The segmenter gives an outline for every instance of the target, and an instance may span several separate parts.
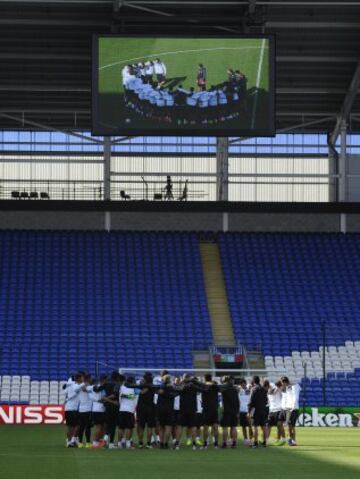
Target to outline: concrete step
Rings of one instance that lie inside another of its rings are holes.
[[[233,332],[231,318],[227,298],[225,283],[223,275],[221,259],[219,249],[217,243],[200,242],[200,248],[206,293],[208,306],[211,322],[214,341],[216,345],[235,346],[235,340]]]

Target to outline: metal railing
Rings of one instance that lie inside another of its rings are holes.
[[[47,193],[48,199],[57,200],[103,200],[103,181],[85,181],[57,180],[18,180],[12,179],[6,180],[2,179],[0,182],[0,199],[12,199],[18,201],[36,201],[41,199],[40,193]],[[31,198],[29,193],[38,193],[38,198]],[[21,196],[21,193],[27,193],[28,197],[25,198]],[[20,197],[15,197],[13,192],[18,192]]]

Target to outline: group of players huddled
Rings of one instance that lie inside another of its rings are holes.
[[[102,374],[97,382],[88,374],[80,372],[73,375],[64,386],[66,397],[64,409],[67,428],[67,447],[117,448],[134,449],[133,433],[136,425],[139,448],[154,448],[168,449],[170,444],[173,449],[179,450],[183,431],[186,431],[186,444],[195,449],[206,449],[212,444],[214,448],[237,448],[237,426],[242,428],[244,444],[253,448],[267,446],[272,427],[276,428],[277,441],[271,444],[296,446],[296,437],[295,428],[299,410],[299,396],[301,388],[298,384],[291,384],[288,378],[284,376],[274,384],[255,375],[250,383],[243,379],[236,379],[231,376],[222,377],[220,384],[207,373],[202,380],[188,374],[174,378],[165,370],[155,377],[148,371],[137,382],[133,376],[126,377],[115,371],[109,376]],[[91,442],[91,427],[95,428]],[[118,442],[114,438],[118,427]],[[262,432],[261,443],[259,439],[259,428]],[[285,425],[288,429],[288,439],[286,439]],[[222,429],[221,441],[219,427]],[[82,443],[84,434],[86,443]],[[222,410],[220,419],[218,411]]]
[[[164,62],[158,58],[152,61],[124,66],[121,72],[125,104],[141,115],[169,123],[176,122],[177,124],[216,123],[235,118],[241,111],[241,106],[245,107],[247,77],[239,70],[227,69],[227,80],[220,85],[207,87],[207,70],[203,64],[199,64],[196,74],[196,92],[194,87],[187,90],[181,84],[176,87],[172,86],[172,79],[167,80],[167,68]]]

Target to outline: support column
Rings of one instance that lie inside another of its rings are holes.
[[[338,170],[340,176],[339,179],[339,201],[344,202],[348,201],[348,169],[347,150],[346,146],[347,136],[347,125],[344,119],[341,124],[340,135],[340,146],[339,165]],[[342,233],[346,233],[346,214],[341,212],[340,219],[340,230]]]
[[[104,201],[110,201],[111,197],[111,188],[110,190],[111,184],[111,137],[104,137],[103,149],[103,158],[104,162],[103,169],[103,179]],[[106,211],[105,214],[104,223],[105,231],[111,231],[111,215],[109,211]]]
[[[333,147],[329,146],[328,151],[329,171],[329,175],[335,175],[338,173],[337,170],[337,156],[336,152]],[[338,197],[337,192],[338,179],[335,177],[333,178],[329,178],[329,202],[336,202]]]
[[[224,233],[228,232],[229,228],[229,213],[227,212],[223,212],[222,215],[222,230]]]
[[[104,137],[104,156],[103,154],[104,164],[103,184],[104,192],[104,200],[110,200],[110,176],[111,166],[111,137]]]
[[[340,144],[339,167],[339,176],[340,174],[339,183],[339,201],[342,202],[347,201],[348,192],[347,189],[348,180],[347,177],[347,153],[346,144],[347,126],[344,120],[341,125],[340,136]]]
[[[217,201],[228,201],[228,148],[229,144],[228,141],[228,137],[217,137],[216,154],[217,182],[217,193],[216,197]]]

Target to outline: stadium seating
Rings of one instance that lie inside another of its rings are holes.
[[[0,294],[0,375],[3,375],[1,394],[7,398],[11,379],[11,400],[15,401],[23,396],[36,397],[47,391],[53,392],[54,398],[59,391],[52,382],[35,382],[66,379],[71,371],[81,368],[94,372],[96,360],[108,364],[107,369],[119,367],[140,368],[155,367],[181,368],[192,367],[192,350],[207,347],[212,344],[212,336],[203,281],[197,236],[191,234],[159,233],[39,232],[0,232],[1,285]]]
[[[360,256],[360,235],[322,234],[228,234],[220,234],[219,239],[225,279],[235,335],[238,341],[246,345],[248,349],[260,349],[265,357],[265,365],[269,372],[269,376],[274,378],[286,373],[294,380],[304,380],[304,362],[307,363],[308,403],[314,405],[322,404],[322,370],[321,361],[323,338],[323,324],[325,324],[325,333],[328,379],[327,384],[329,405],[345,405],[344,394],[339,394],[339,381],[342,389],[348,388],[347,405],[358,404],[360,368],[360,288],[359,276]]]
[[[207,348],[213,342],[203,281],[198,237],[194,234],[167,233],[37,232],[1,232],[0,237],[0,402],[58,403],[64,399],[62,384],[72,370],[81,368],[94,372],[96,361],[108,364],[99,368],[108,370],[119,367],[138,368],[192,368],[192,350]],[[234,331],[237,341],[252,349],[263,351],[268,378],[274,380],[283,374],[303,383],[307,404],[317,406],[322,404],[322,366],[323,320],[326,336],[327,405],[332,406],[358,405],[360,394],[360,334],[359,330],[360,292],[358,273],[360,262],[360,236],[327,234],[233,234],[219,234],[219,242]],[[304,363],[308,372],[304,379]]]

